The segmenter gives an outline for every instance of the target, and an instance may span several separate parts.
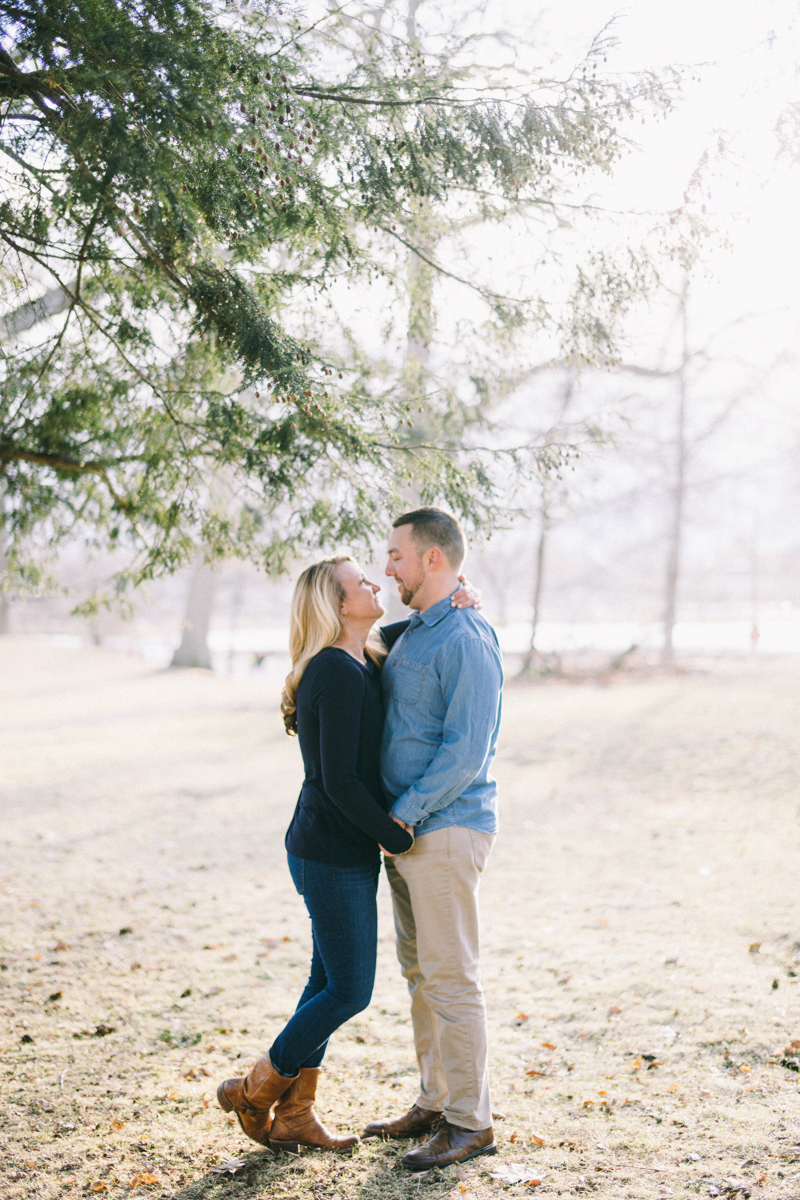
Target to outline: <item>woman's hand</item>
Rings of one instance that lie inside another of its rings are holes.
[[[463,586],[451,595],[451,606],[459,608],[464,608],[473,607],[479,610],[482,608],[482,594],[479,590],[469,583],[463,575],[459,575],[459,580]]]

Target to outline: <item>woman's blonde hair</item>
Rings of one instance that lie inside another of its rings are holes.
[[[289,647],[292,663],[282,694],[281,709],[287,732],[290,736],[297,734],[296,696],[303,674],[310,661],[322,650],[335,644],[344,633],[344,621],[340,610],[346,592],[335,570],[341,563],[354,561],[350,556],[344,555],[322,560],[305,569],[299,577],[295,586],[291,607]],[[364,652],[379,667],[388,653],[378,636],[371,633]]]

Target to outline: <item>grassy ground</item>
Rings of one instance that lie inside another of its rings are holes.
[[[246,1069],[289,1015],[304,980],[309,951],[309,925],[284,867],[282,838],[299,784],[299,750],[281,731],[274,684],[245,684],[200,672],[158,673],[100,651],[66,651],[4,638],[0,642],[2,957],[3,1166],[0,1198],[150,1193],[185,1200],[261,1197],[345,1200],[495,1196],[532,1190],[490,1179],[499,1164],[524,1163],[544,1177],[539,1192],[655,1197],[733,1193],[790,1200],[800,1196],[800,1074],[783,1064],[787,1044],[799,1038],[800,668],[793,662],[717,667],[710,673],[615,685],[509,688],[498,767],[504,824],[483,885],[484,949],[500,1157],[418,1177],[397,1168],[400,1145],[367,1143],[350,1156],[275,1156],[250,1144],[214,1102],[217,1081]],[[372,1008],[345,1027],[332,1043],[320,1107],[332,1127],[355,1130],[371,1117],[405,1110],[416,1094],[406,997],[394,962],[388,899],[383,886],[379,979]],[[234,1175],[212,1172],[233,1157],[245,1162]]]

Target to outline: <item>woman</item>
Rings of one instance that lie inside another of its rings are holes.
[[[286,838],[290,874],[311,916],[313,953],[309,979],[294,1015],[248,1076],[223,1081],[217,1096],[224,1111],[235,1111],[244,1133],[259,1143],[296,1152],[300,1145],[345,1151],[359,1142],[358,1135],[334,1136],[318,1121],[313,1106],[319,1073],[330,1035],[371,1001],[377,953],[377,889],[381,850],[389,856],[407,851],[413,844],[413,832],[389,815],[380,780],[379,759],[383,722],[380,665],[408,622],[386,627],[378,638],[372,628],[385,611],[376,598],[380,587],[368,581],[351,557],[335,557],[312,565],[299,576],[292,602],[290,641],[292,665],[283,693],[282,710],[288,734],[298,734],[306,776]],[[475,603],[475,593],[461,588],[452,599],[462,607]]]

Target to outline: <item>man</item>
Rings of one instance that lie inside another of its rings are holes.
[[[413,1029],[421,1079],[419,1097],[410,1111],[398,1119],[372,1122],[364,1136],[428,1137],[401,1161],[412,1170],[424,1170],[496,1152],[491,1121],[485,1003],[480,981],[478,887],[497,829],[496,784],[490,775],[499,724],[502,681],[501,658],[495,632],[477,610],[450,607],[466,548],[458,521],[439,509],[427,507],[404,514],[394,522],[385,574],[396,579],[403,603],[415,610],[408,629],[393,646],[382,671],[386,718],[381,763],[384,786],[393,800],[392,816],[416,834],[413,848],[400,857],[385,859],[394,907],[398,957],[410,991]]]

